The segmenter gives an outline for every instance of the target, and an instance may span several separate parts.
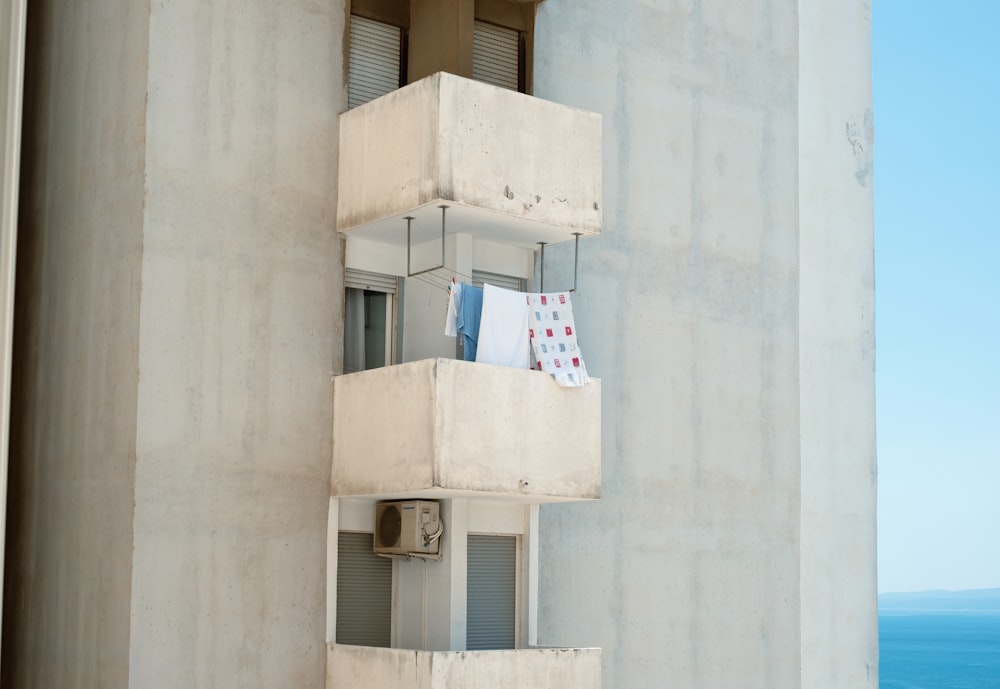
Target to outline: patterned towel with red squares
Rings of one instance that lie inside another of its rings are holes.
[[[537,368],[552,375],[560,386],[575,387],[587,384],[589,379],[577,339],[569,292],[525,294],[531,313],[529,336]]]

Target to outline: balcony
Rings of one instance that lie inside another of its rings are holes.
[[[331,494],[336,497],[354,496],[447,498],[483,496],[535,503],[599,498],[601,489],[601,389],[599,379],[581,388],[561,388],[549,375],[525,369],[514,369],[447,359],[425,360],[341,376],[334,378],[333,450]]]
[[[448,228],[486,241],[534,249],[538,242],[556,243],[573,239],[574,232],[586,237],[601,232],[601,116],[445,73],[438,73],[341,114],[337,229],[347,237],[397,245],[406,243],[406,216],[414,217],[413,226],[425,242],[441,231],[441,205],[448,205]]]
[[[327,659],[327,689],[446,689],[456,687],[471,689],[601,689],[601,649],[524,649],[499,651],[436,652],[364,647],[329,644]]]

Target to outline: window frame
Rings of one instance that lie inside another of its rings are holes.
[[[357,269],[345,268],[344,279],[345,314],[344,321],[342,369],[344,373],[354,373],[359,371],[347,370],[345,361],[349,334],[346,314],[348,290],[352,289],[386,294],[387,298],[385,333],[385,363],[375,369],[396,364],[398,359],[400,325],[399,320],[402,286],[398,276]],[[365,308],[364,317],[366,323],[369,315]],[[363,370],[370,370],[368,366]]]

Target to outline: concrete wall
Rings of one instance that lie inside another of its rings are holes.
[[[122,0],[61,4],[32,2],[18,277],[2,683],[8,687],[323,686],[331,400],[329,376],[340,370],[342,259],[336,236],[337,113],[342,107],[344,6],[296,0],[260,3],[177,1],[140,7]],[[603,687],[873,687],[875,681],[870,79],[866,3],[696,0],[545,0],[535,19],[535,94],[603,115],[604,235],[581,242],[580,284],[573,306],[589,371],[603,378],[603,501],[541,508],[537,641],[547,645],[603,646]],[[572,245],[547,251],[546,287],[571,283]],[[335,658],[325,669],[335,683],[357,671]],[[570,686],[597,686],[596,662]],[[477,678],[499,676],[513,666],[502,661]],[[354,685],[377,686],[369,673]]]
[[[336,204],[337,114],[345,105],[342,54],[345,6],[291,0],[266,4],[178,2],[145,6],[107,0],[72,6],[38,3],[31,7],[24,219],[19,267],[12,491],[10,572],[5,589],[9,611],[4,648],[4,686],[101,687],[216,686],[324,686],[324,574],[331,424],[330,376],[341,367],[342,245],[333,232]]]
[[[149,23],[149,75],[141,326],[138,336],[140,376],[137,411],[135,548],[132,584],[130,686],[323,687],[326,652],[324,642],[325,558],[331,423],[331,374],[340,369],[343,289],[341,246],[334,232],[337,162],[336,114],[346,105],[342,76],[343,4],[294,0],[260,3],[185,1],[153,5]]]
[[[410,30],[412,39],[409,45],[408,66],[408,82],[413,82],[439,71],[445,71],[471,78],[473,65],[472,55],[475,0],[410,0]]]
[[[6,687],[124,687],[128,684],[134,464],[143,206],[147,32],[147,7],[126,1],[97,0],[85,3],[31,2],[28,26],[21,207],[12,399],[10,485],[2,683]]]
[[[0,583],[3,578],[4,549],[6,528],[7,482],[11,368],[13,341],[13,317],[19,178],[26,5],[25,0],[6,2],[0,8]],[[2,599],[0,599],[0,621],[2,621]]]
[[[878,687],[876,540],[875,359],[872,175],[873,134],[871,80],[870,3],[816,0],[800,5],[799,173],[800,181],[800,388],[802,488],[801,623],[803,687]]]
[[[851,686],[873,654],[871,586],[875,570],[872,483],[870,336],[858,322],[872,299],[870,189],[861,189],[843,164],[864,165],[843,151],[845,121],[863,129],[869,62],[861,3],[777,3],[770,0],[647,3],[546,0],[536,14],[535,95],[600,113],[604,116],[605,231],[581,245],[580,286],[573,305],[589,369],[604,380],[604,475],[602,503],[541,507],[539,642],[547,644],[602,646],[605,687],[722,686],[760,687]],[[837,189],[851,185],[850,193],[819,200],[826,176],[836,166]],[[556,247],[545,278],[572,264],[567,250]],[[821,110],[834,101],[838,107],[829,129],[816,128]],[[848,533],[833,534],[833,524],[844,511],[852,517]],[[832,450],[813,451],[829,438],[855,435]],[[807,156],[814,134],[829,142]],[[823,303],[836,307],[829,323],[824,320]],[[817,573],[823,561],[844,566]],[[857,492],[833,512],[839,496]]]

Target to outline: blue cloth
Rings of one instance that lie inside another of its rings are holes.
[[[463,336],[464,356],[464,361],[475,361],[477,351],[483,300],[483,289],[464,284],[461,291],[461,301],[457,316],[457,331]]]

